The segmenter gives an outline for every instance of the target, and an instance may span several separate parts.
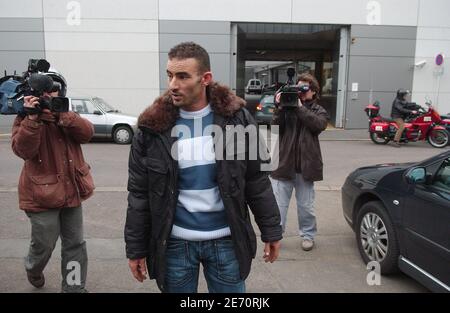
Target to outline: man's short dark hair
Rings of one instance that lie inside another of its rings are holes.
[[[197,44],[193,42],[183,42],[173,47],[168,53],[169,59],[182,59],[193,58],[197,60],[198,64],[199,73],[202,74],[210,70],[210,63],[209,56],[207,52],[204,48]]]

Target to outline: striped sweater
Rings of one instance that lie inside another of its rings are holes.
[[[216,177],[216,166],[213,139],[211,135],[211,126],[213,122],[213,113],[209,105],[200,111],[190,112],[180,109],[180,116],[176,122],[176,129],[178,136],[176,151],[178,159],[179,173],[178,182],[179,194],[171,237],[193,241],[212,240],[230,235],[230,230],[227,224],[223,203],[220,195]]]

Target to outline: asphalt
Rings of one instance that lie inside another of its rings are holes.
[[[257,255],[250,275],[246,282],[248,292],[359,292],[367,293],[388,292],[428,292],[425,288],[404,274],[381,278],[381,285],[371,286],[366,281],[368,272],[359,255],[354,234],[343,218],[341,203],[340,189],[346,177],[353,169],[370,164],[415,161],[430,157],[442,151],[424,143],[413,143],[400,149],[388,146],[378,146],[369,141],[367,130],[337,130],[329,129],[321,135],[323,159],[325,164],[324,181],[316,184],[316,200],[315,204],[318,226],[315,248],[309,252],[301,251],[298,234],[295,199],[291,200],[288,216],[287,229],[283,240],[279,260],[272,264],[264,263],[262,257],[262,244],[260,240]],[[126,181],[129,147],[102,142],[95,142],[83,145],[86,161],[90,163],[97,188],[95,195],[84,203],[84,228],[89,258],[89,267],[87,287],[91,292],[158,292],[156,284],[148,280],[141,284],[134,280],[129,271],[124,249],[123,232],[127,203]],[[0,292],[60,292],[60,245],[59,241],[45,272],[47,284],[39,291],[28,284],[23,266],[23,258],[26,254],[29,241],[30,227],[28,219],[18,208],[16,187],[23,162],[11,152],[9,135],[5,134],[0,136]],[[206,283],[200,274],[199,292],[207,292]]]

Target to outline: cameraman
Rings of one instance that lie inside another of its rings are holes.
[[[300,74],[297,85],[302,92],[298,94],[298,106],[294,108],[284,107],[280,101],[280,92],[276,96],[276,106],[273,117],[272,125],[279,125],[280,131],[279,158],[278,168],[271,173],[271,182],[280,211],[283,231],[285,232],[287,211],[294,187],[296,192],[299,233],[302,239],[301,249],[308,251],[314,247],[314,239],[317,229],[314,211],[314,181],[319,181],[323,179],[323,164],[318,136],[327,126],[329,117],[325,109],[317,103],[319,90],[319,85],[315,77],[309,74]]]
[[[86,246],[83,236],[83,226],[81,202],[92,195],[94,188],[89,165],[85,163],[80,144],[88,142],[93,134],[93,126],[90,122],[73,112],[52,112],[45,108],[40,114],[18,115],[14,122],[12,132],[12,149],[16,155],[25,160],[18,186],[19,206],[29,217],[31,225],[31,241],[28,254],[25,259],[25,267],[28,280],[34,287],[39,288],[43,287],[45,283],[43,271],[48,262],[55,247],[57,239],[61,236],[62,246],[61,253],[62,261],[61,265],[62,275],[62,292],[86,292],[85,285],[87,270],[87,255]],[[56,89],[45,92],[41,98],[30,96],[24,97],[24,108],[34,108],[44,99],[50,100],[60,92]]]
[[[421,108],[417,104],[408,102],[405,98],[411,93],[407,90],[403,89],[399,89],[395,98],[392,105],[391,116],[395,121],[398,127],[397,131],[394,138],[393,143],[395,147],[400,147],[400,141],[402,134],[404,130],[404,119],[408,117],[411,113],[414,115],[418,113],[417,109]]]

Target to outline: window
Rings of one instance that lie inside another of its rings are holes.
[[[433,186],[443,189],[450,192],[450,158],[447,158],[443,163],[439,169],[433,181]]]
[[[87,113],[87,109],[86,106],[82,100],[78,99],[72,99],[72,110],[77,113],[81,114],[85,114]]]
[[[93,98],[93,100],[96,104],[98,108],[100,108],[104,111],[108,113],[111,112],[119,112],[119,111],[115,109],[104,100],[100,98]]]
[[[81,114],[93,114],[95,110],[97,110],[95,106],[92,102],[88,100],[78,99],[72,99],[72,107],[74,112]]]

